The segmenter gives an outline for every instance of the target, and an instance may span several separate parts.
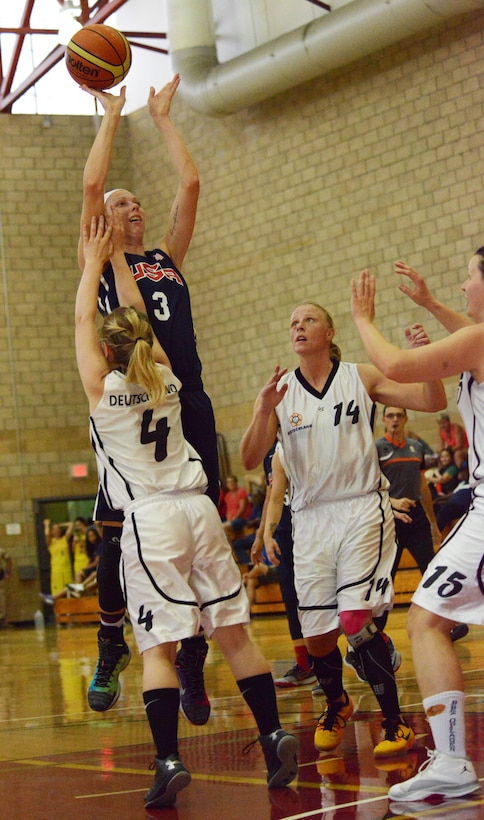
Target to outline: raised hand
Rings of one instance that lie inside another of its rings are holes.
[[[119,95],[114,95],[105,91],[90,88],[85,85],[80,85],[81,89],[92,96],[100,102],[106,113],[117,113],[121,114],[121,111],[125,104],[126,100],[126,86],[121,87]]]
[[[402,276],[406,276],[411,282],[413,287],[404,283],[399,284],[398,289],[410,298],[416,304],[427,308],[433,299],[432,295],[428,288],[424,279],[412,268],[403,261],[399,260],[395,263],[395,272]]]
[[[154,87],[150,87],[148,102],[148,108],[150,113],[153,118],[169,115],[172,100],[180,83],[180,75],[176,74],[171,81],[161,88],[159,92],[155,93]]]
[[[351,285],[351,311],[353,320],[366,319],[372,323],[374,320],[375,312],[374,303],[376,290],[375,277],[366,269],[360,273],[358,282],[352,278]]]
[[[287,373],[287,368],[281,368],[278,364],[273,373],[268,381],[261,390],[257,400],[260,407],[265,409],[271,411],[279,404],[288,388],[288,387],[285,383],[280,390],[277,389],[277,385],[281,377]]]
[[[102,215],[98,218],[92,217],[90,223],[83,226],[83,247],[86,263],[93,263],[97,262],[103,265],[109,258],[112,252],[112,245],[111,236],[112,230],[111,226],[107,225],[104,216]]]

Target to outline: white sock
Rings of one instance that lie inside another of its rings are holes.
[[[106,622],[101,618],[101,622],[100,620],[101,625],[105,626],[106,627],[114,627],[116,628],[123,627],[125,622],[125,615],[123,612],[123,614],[119,619],[118,621],[114,622]]]
[[[464,711],[465,693],[461,691],[445,691],[422,700],[426,716],[429,722],[436,750],[451,756],[466,758],[465,739],[465,715]]]

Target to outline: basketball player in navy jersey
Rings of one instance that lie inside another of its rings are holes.
[[[390,788],[389,797],[395,801],[421,801],[434,794],[449,798],[462,796],[480,789],[476,773],[466,753],[465,724],[465,688],[461,665],[452,641],[451,631],[457,622],[484,625],[483,539],[484,513],[484,247],[480,247],[469,261],[468,274],[461,287],[467,303],[467,317],[442,304],[431,294],[422,278],[404,262],[396,262],[396,272],[410,280],[410,284],[401,284],[398,288],[416,303],[428,309],[450,334],[445,338],[413,351],[402,351],[387,341],[374,325],[375,280],[368,270],[362,272],[358,282],[352,281],[352,316],[372,363],[388,376],[404,383],[417,379],[428,380],[461,374],[457,404],[469,439],[468,457],[469,479],[472,495],[469,509],[445,539],[440,549],[428,566],[412,600],[408,618],[408,626],[416,675],[435,746],[417,775]]]
[[[81,226],[89,223],[91,217],[115,211],[123,223],[125,256],[143,298],[145,307],[156,335],[171,362],[174,372],[184,385],[180,395],[184,431],[187,438],[201,455],[208,480],[207,493],[216,505],[219,498],[218,462],[214,415],[209,397],[204,392],[192,318],[189,292],[180,270],[193,234],[199,191],[199,176],[194,162],[170,118],[170,107],[181,78],[177,75],[157,93],[151,87],[148,100],[148,108],[154,124],[163,138],[170,159],[178,176],[179,183],[165,232],[155,250],[146,251],[144,245],[145,213],[138,198],[131,192],[121,188],[105,193],[113,145],[125,100],[125,86],[119,96],[83,87],[103,105],[105,113],[86,162],[83,179],[83,199]],[[98,635],[99,661],[88,691],[88,700],[92,710],[103,711],[112,707],[120,694],[119,675],[129,661],[129,648],[124,639],[125,603],[118,576],[120,549],[119,545],[123,515],[109,510],[100,487],[95,512],[96,519],[103,522],[103,546],[98,572],[101,623]],[[177,666],[182,690],[181,709],[192,723],[203,724],[209,719],[210,707],[204,686],[203,668],[208,646],[202,635],[183,642],[177,658]],[[99,309],[104,316],[120,304],[115,282],[112,262],[105,267],[99,290]],[[80,269],[84,264],[82,241],[78,253]]]
[[[356,654],[383,713],[383,737],[373,750],[376,758],[397,755],[410,749],[415,735],[401,714],[389,647],[373,620],[393,605],[391,571],[396,551],[394,521],[387,480],[381,473],[373,435],[376,403],[403,405],[417,410],[436,411],[447,405],[443,383],[402,385],[389,380],[372,365],[342,362],[338,346],[334,342],[334,324],[328,312],[316,303],[299,304],[291,316],[290,332],[293,349],[300,359],[299,367],[290,374],[278,367],[256,400],[252,421],[241,442],[241,458],[246,469],[254,469],[277,435],[280,442],[278,454],[289,483],[293,527],[295,580],[302,630],[313,668],[328,702],[318,721],[314,737],[316,750],[330,752],[340,743],[347,720],[352,716],[354,705],[343,687],[341,654],[337,641],[342,629]]]

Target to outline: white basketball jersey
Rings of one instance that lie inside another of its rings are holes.
[[[204,493],[206,486],[206,478],[199,455],[183,436],[179,395],[181,383],[167,367],[159,364],[167,389],[166,399],[154,408],[148,408],[149,397],[142,387],[128,383],[125,374],[117,370],[110,373],[105,377],[103,397],[90,417],[91,441],[96,455],[99,477],[107,502],[112,509],[122,509],[133,500],[158,492],[176,492],[198,488]]]
[[[477,496],[484,497],[484,382],[478,384],[469,372],[464,372],[461,377],[459,385],[457,404],[464,423],[469,442],[468,453],[469,483]]]
[[[316,391],[304,378],[299,369],[283,376],[279,384],[288,383],[288,389],[282,401],[276,408],[279,424],[279,435],[283,449],[283,464],[291,486],[291,509],[296,512],[310,504],[364,495],[375,490],[388,488],[388,482],[381,472],[373,432],[376,409],[359,376],[356,363],[334,362],[333,369],[322,392]]]

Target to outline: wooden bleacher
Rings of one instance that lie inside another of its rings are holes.
[[[258,587],[255,592],[255,600],[250,611],[252,615],[282,613],[286,613],[285,605],[283,601],[279,583],[273,583]]]
[[[86,595],[79,598],[58,598],[54,604],[54,611],[55,619],[57,624],[73,624],[98,622],[100,618],[100,612],[98,599],[98,595]]]

